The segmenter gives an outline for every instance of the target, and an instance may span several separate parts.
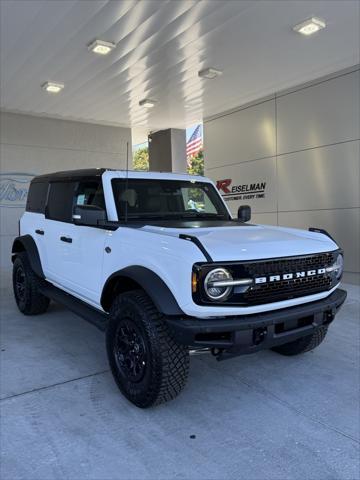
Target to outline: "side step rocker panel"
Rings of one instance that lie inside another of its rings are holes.
[[[45,296],[63,305],[71,311],[95,326],[101,331],[105,331],[107,327],[109,318],[108,314],[102,312],[88,305],[84,302],[69,294],[54,286],[47,282],[40,290]]]

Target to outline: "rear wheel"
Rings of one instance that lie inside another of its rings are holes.
[[[50,300],[39,291],[41,286],[44,281],[34,273],[30,265],[26,252],[19,252],[16,257],[13,266],[13,289],[16,302],[19,309],[24,315],[34,315],[44,313],[49,306]]]
[[[107,353],[112,373],[119,388],[126,398],[140,408],[145,408],[168,401],[176,397],[185,386],[189,369],[189,352],[187,347],[177,344],[168,329],[165,320],[145,293],[139,290],[119,295],[114,301],[110,311],[110,320],[106,335]]]
[[[306,336],[295,341],[279,346],[272,348],[272,350],[283,355],[289,356],[301,354],[312,350],[319,346],[325,338],[328,328],[327,326],[321,326],[316,329],[312,335]]]

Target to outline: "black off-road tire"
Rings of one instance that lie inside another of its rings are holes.
[[[167,326],[164,317],[156,308],[149,297],[142,290],[137,290],[118,295],[113,302],[110,312],[110,319],[106,334],[106,344],[109,363],[115,380],[120,390],[129,401],[141,408],[146,408],[166,402],[175,398],[183,389],[187,380],[189,369],[189,351],[187,347],[176,343]]]
[[[48,308],[50,301],[47,297],[40,293],[39,289],[43,283],[45,281],[37,276],[32,269],[29,261],[26,252],[21,252],[16,255],[13,266],[13,289],[16,302],[19,309],[24,315],[35,315],[44,313]],[[20,282],[23,285],[20,289]]]
[[[328,328],[327,326],[321,326],[317,328],[313,334],[299,339],[295,341],[279,346],[273,348],[274,351],[283,355],[289,356],[301,354],[312,350],[319,346],[325,338]]]

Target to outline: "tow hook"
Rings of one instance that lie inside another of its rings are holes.
[[[222,354],[223,350],[224,349],[214,347],[212,348],[211,349],[211,354],[216,357],[218,357]]]
[[[331,323],[334,319],[336,314],[336,309],[332,309],[332,310],[326,312],[325,314],[324,323],[327,324]]]
[[[267,335],[267,327],[261,327],[263,328],[258,328],[253,330],[253,343],[254,345],[258,345],[264,341]]]

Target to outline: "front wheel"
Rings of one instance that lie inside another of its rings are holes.
[[[283,355],[290,356],[301,354],[312,350],[319,346],[325,338],[328,328],[327,326],[320,326],[315,330],[313,334],[304,337],[289,343],[272,348],[272,350]]]
[[[189,352],[187,347],[177,344],[168,329],[166,321],[153,304],[145,292],[139,290],[121,294],[115,299],[110,311],[110,320],[106,335],[106,342],[108,358],[112,373],[119,388],[126,398],[140,408],[145,408],[163,403],[176,397],[185,386],[189,370]]]

